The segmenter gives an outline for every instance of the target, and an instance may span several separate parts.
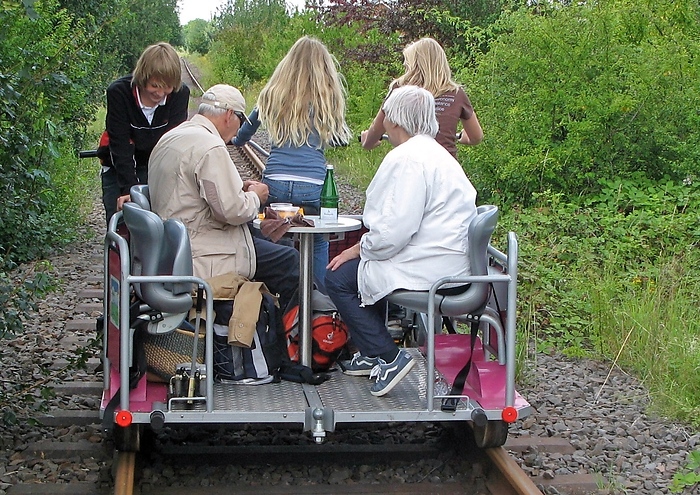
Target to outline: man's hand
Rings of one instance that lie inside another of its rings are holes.
[[[332,259],[329,263],[326,268],[335,271],[339,267],[346,262],[356,258],[360,258],[360,245],[358,242],[357,244],[343,251]]]
[[[266,204],[269,194],[269,190],[267,185],[261,182],[253,181],[248,180],[244,182],[243,190],[246,192],[253,191],[259,198],[261,204]]]

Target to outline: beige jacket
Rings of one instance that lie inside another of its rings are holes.
[[[187,226],[192,248],[194,275],[206,279],[227,273],[233,272],[250,279],[254,278],[256,266],[255,250],[247,222],[255,218],[260,207],[259,197],[253,192],[244,192],[242,180],[229,154],[225,144],[212,122],[204,116],[195,115],[192,119],[167,132],[159,141],[153,150],[149,162],[149,189],[152,209],[162,218],[179,218]]]
[[[228,325],[228,344],[250,348],[253,343],[260,311],[260,306],[262,302],[263,292],[274,298],[276,305],[279,306],[277,296],[273,295],[262,282],[252,282],[234,273],[227,273],[207,280],[212,290],[214,300],[235,300],[232,313]],[[193,309],[190,314],[190,318],[197,318]],[[201,318],[206,319],[206,310]]]

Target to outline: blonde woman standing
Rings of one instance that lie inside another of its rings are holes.
[[[348,144],[351,134],[345,120],[346,92],[336,59],[329,52],[322,42],[312,37],[304,36],[295,42],[285,57],[280,61],[270,79],[259,95],[257,105],[239,131],[232,144],[239,146],[245,144],[253,136],[262,122],[268,133],[271,147],[263,179],[269,190],[268,203],[289,202],[302,207],[307,214],[319,212],[320,196],[324,178],[326,161],[324,151],[328,147]],[[328,244],[319,234],[314,241],[314,276],[319,284],[323,283],[328,257]]]
[[[445,52],[438,42],[431,38],[423,38],[408,45],[403,52],[405,73],[391,83],[389,93],[396,88],[408,85],[420,86],[432,93],[435,99],[435,109],[440,129],[435,139],[456,158],[457,154],[456,143],[471,145],[479,144],[483,138],[483,132],[468,96],[459,84],[454,81]],[[370,128],[361,134],[361,141],[364,149],[372,149],[378,145],[386,131],[384,127],[384,111],[380,109]],[[457,128],[460,121],[463,129],[456,139]]]

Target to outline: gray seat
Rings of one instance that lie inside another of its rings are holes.
[[[470,269],[472,275],[488,275],[488,258],[487,249],[498,218],[498,210],[496,206],[490,205],[477,207],[477,214],[470,224],[468,230],[468,238]],[[445,295],[438,292],[435,297],[435,313],[445,316],[452,317],[471,315],[480,315],[484,310],[487,304],[490,292],[488,282],[473,282],[464,292],[454,295]],[[420,313],[427,313],[429,304],[428,291],[397,290],[387,297],[390,302],[409,308]]]
[[[149,211],[151,211],[149,188],[148,184],[138,184],[131,187],[130,191],[130,195],[131,201],[135,203],[143,209]]]
[[[161,220],[156,214],[140,207],[134,202],[123,204],[123,218],[130,233],[131,275],[146,276],[170,275],[177,276],[192,276],[193,272],[190,242],[186,228],[182,222],[176,219]],[[179,325],[192,307],[192,283],[154,282],[140,282],[132,284],[136,295],[153,310],[162,313],[162,317],[149,326],[148,333],[167,333]]]

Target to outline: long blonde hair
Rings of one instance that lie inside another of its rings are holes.
[[[448,92],[458,89],[459,85],[452,78],[451,70],[444,50],[436,40],[426,37],[418,40],[410,44],[403,49],[405,73],[393,81],[391,87],[414,85],[421,87],[432,93],[434,97],[438,97]]]
[[[285,57],[280,61],[270,79],[261,92],[258,99],[259,118],[268,131],[271,142],[276,145],[290,142],[295,146],[308,145],[311,133],[315,131],[319,135],[322,147],[348,142],[351,134],[345,121],[346,91],[342,77],[339,73],[337,61],[320,41],[307,35],[295,42]]]

